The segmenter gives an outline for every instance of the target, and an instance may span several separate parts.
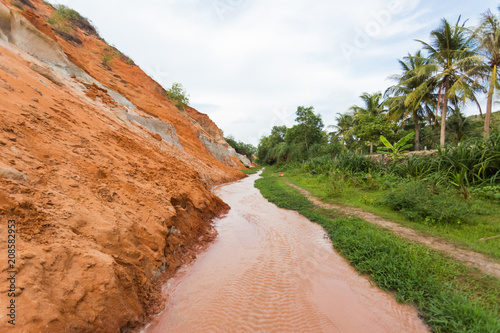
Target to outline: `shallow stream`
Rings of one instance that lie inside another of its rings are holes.
[[[297,213],[279,208],[267,201],[253,185],[258,176],[254,175],[243,180],[216,188],[214,192],[231,207],[230,213],[216,221],[218,237],[192,264],[180,270],[177,275],[166,284],[163,291],[168,296],[166,308],[143,332],[157,332],[341,332],[428,332],[427,328],[418,317],[415,308],[397,303],[393,296],[371,285],[367,278],[360,276],[333,248],[322,227],[309,221]]]

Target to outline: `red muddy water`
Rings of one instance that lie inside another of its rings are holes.
[[[371,285],[367,279],[361,276],[334,250],[323,229],[295,212],[282,209],[267,201],[253,185],[258,176],[254,175],[244,180],[216,188],[215,193],[231,206],[230,213],[216,222],[218,236],[214,243],[191,265],[184,268],[164,286],[164,293],[169,296],[165,309],[143,332],[359,332],[428,332],[427,328],[418,317],[415,308],[397,303],[393,296]]]

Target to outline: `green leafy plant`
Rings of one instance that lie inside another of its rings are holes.
[[[115,56],[112,52],[108,52],[102,55],[102,63],[105,67],[109,67],[112,63],[115,57]]]
[[[471,189],[470,192],[474,195],[489,199],[496,200],[500,202],[500,185],[486,185],[488,186],[476,187]]]
[[[414,136],[414,132],[409,133],[409,134],[402,138],[393,145],[382,135],[380,137],[381,142],[383,143],[385,147],[382,147],[377,150],[378,153],[390,155],[394,162],[402,157],[399,155],[409,152],[408,148],[409,148],[413,145],[406,143]]]
[[[178,83],[173,83],[171,87],[167,92],[167,96],[171,102],[172,101],[179,108],[183,108],[184,106],[189,104],[189,96],[183,87],[182,84]]]
[[[102,64],[109,69],[110,66],[113,62],[115,58],[122,56],[121,52],[114,47],[115,46],[112,46],[105,48],[105,52],[106,53],[102,54]]]

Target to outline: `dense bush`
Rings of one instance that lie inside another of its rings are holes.
[[[326,156],[323,156],[312,158],[302,164],[302,170],[303,170],[312,174],[324,174],[328,173],[333,169],[335,164],[334,163],[333,159],[329,156],[325,155]]]
[[[411,177],[420,178],[424,176],[428,175],[434,171],[434,168],[432,160],[436,157],[434,153],[432,156],[426,155],[412,155],[398,163],[394,163],[392,167],[391,172],[398,175],[402,177],[406,177],[411,176]]]
[[[468,218],[473,211],[470,204],[456,197],[453,193],[443,190],[438,193],[435,193],[429,189],[427,185],[421,182],[413,181],[400,184],[397,188],[385,195],[384,203],[396,211],[399,211],[411,220],[444,223],[456,223],[458,224],[466,222]]]
[[[352,152],[346,151],[335,156],[334,160],[335,168],[341,170],[345,172],[354,173],[370,173],[374,171],[380,171],[381,165],[373,159],[369,157],[359,154]]]
[[[330,154],[317,157],[314,157],[307,160],[302,164],[302,169],[307,172],[314,174],[328,173],[335,170],[351,174],[363,174],[370,173],[374,171],[381,171],[381,165],[373,159],[353,152],[346,151],[335,155],[332,158]]]

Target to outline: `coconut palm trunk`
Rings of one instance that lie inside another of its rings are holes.
[[[414,114],[415,130],[415,143],[414,148],[415,146],[415,151],[419,151],[419,120],[417,112],[415,110]]]
[[[487,98],[487,107],[484,122],[484,135],[487,139],[490,133],[492,108],[496,85],[498,81],[498,67],[500,64],[500,17],[489,10],[483,14],[483,16],[481,24],[476,32],[479,38],[479,48],[483,53],[485,59],[484,60],[480,67],[489,74],[489,88]]]
[[[449,83],[449,78],[447,75],[444,80],[444,93],[442,97],[441,112],[441,125],[440,142],[440,146],[443,147],[445,146],[446,134],[446,123],[447,107],[448,103]]]
[[[497,68],[496,64],[492,67],[492,72],[488,94],[487,101],[486,113],[484,123],[484,137],[488,139],[490,132],[490,127],[492,108],[493,96],[495,88],[495,80],[497,76]]]

